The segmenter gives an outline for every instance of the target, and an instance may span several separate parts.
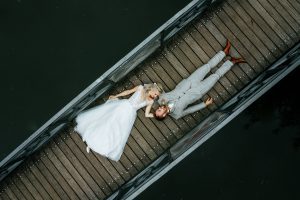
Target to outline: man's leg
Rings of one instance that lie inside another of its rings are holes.
[[[202,87],[201,92],[203,94],[207,93],[215,84],[224,74],[230,70],[234,63],[228,60],[213,74],[212,74],[201,82]]]
[[[219,51],[214,57],[209,60],[207,64],[204,65],[199,68],[188,77],[187,80],[192,81],[200,81],[204,79],[204,78],[211,69],[217,66],[217,65],[225,56],[225,55],[224,51]]]

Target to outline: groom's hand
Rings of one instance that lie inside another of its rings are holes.
[[[208,98],[205,102],[206,106],[207,106],[213,103],[213,99],[212,98]]]

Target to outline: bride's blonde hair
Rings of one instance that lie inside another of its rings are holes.
[[[163,93],[164,91],[162,85],[159,83],[153,83],[151,84],[144,84],[144,89],[146,94],[148,94],[151,90],[156,89],[159,91],[157,92]]]

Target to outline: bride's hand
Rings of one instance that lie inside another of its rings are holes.
[[[109,97],[110,101],[112,99],[116,99],[117,97],[113,95],[110,95]]]

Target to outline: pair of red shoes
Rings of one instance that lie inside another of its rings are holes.
[[[246,61],[242,58],[231,57],[230,61],[234,64],[242,63],[246,63]],[[226,45],[223,51],[224,51],[225,55],[228,56],[229,54],[229,52],[231,45],[228,39],[227,38]]]

